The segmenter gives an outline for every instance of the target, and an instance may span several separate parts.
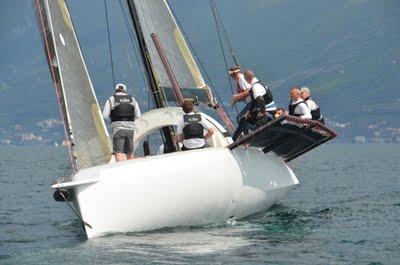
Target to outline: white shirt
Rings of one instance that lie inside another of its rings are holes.
[[[294,112],[295,114],[300,115],[301,118],[306,119],[310,119],[312,118],[310,110],[307,104],[299,104],[295,107]],[[301,99],[297,99],[299,100],[293,101],[292,100],[291,105],[294,105],[300,102],[305,102]]]
[[[258,79],[254,77],[251,83],[252,87],[254,98],[256,98],[260,96],[264,96],[267,92],[265,87],[261,84],[256,82],[260,82],[259,81]],[[273,101],[266,105],[266,111],[273,111],[277,109],[275,105],[274,101]]]
[[[205,139],[203,138],[193,138],[191,139],[185,139],[183,140],[183,144],[186,148],[191,149],[200,148],[204,146],[205,144]],[[212,128],[211,124],[210,123],[206,121],[205,117],[201,113],[196,113],[198,114],[200,114],[202,118],[200,122],[204,129],[208,130]],[[177,133],[181,135],[183,135],[183,130],[186,124],[185,124],[183,116],[180,122],[178,123],[177,128]],[[195,115],[195,112],[191,112],[186,115]]]
[[[251,82],[251,88],[255,99],[256,98],[260,96],[263,96],[266,92],[266,91],[263,85],[260,84],[258,79],[254,77]]]
[[[236,80],[239,89],[243,91],[247,90],[251,88],[251,85],[245,80],[244,75],[245,74],[239,73],[238,76],[237,82]]]
[[[309,99],[305,101],[310,110],[311,111],[312,111],[318,108],[318,105],[311,99]]]
[[[239,90],[241,90],[241,92],[251,89],[251,85],[245,80],[243,72],[238,74],[238,80],[237,78],[236,83],[237,85]],[[247,96],[245,99],[246,103],[249,103],[251,100],[250,96]]]
[[[111,128],[113,136],[118,130],[125,129],[131,130],[134,129],[134,122],[130,121],[117,121],[111,123]],[[114,96],[111,96],[106,102],[104,106],[103,113],[103,118],[106,120],[110,120],[111,109],[113,104],[114,104]],[[132,97],[133,100],[131,104],[134,106],[135,112],[135,118],[137,118],[141,117],[141,112],[138,104],[136,100]],[[128,94],[122,92],[118,92],[114,95],[126,95]]]

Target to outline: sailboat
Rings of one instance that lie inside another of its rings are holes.
[[[140,51],[148,85],[153,97],[155,108],[145,113],[137,120],[134,138],[136,151],[151,133],[160,132],[163,142],[163,152],[151,155],[147,152],[143,158],[116,163],[110,149],[110,140],[79,44],[65,0],[34,0],[49,68],[56,91],[66,135],[73,173],[69,176],[61,178],[52,186],[55,190],[55,198],[73,205],[73,210],[82,222],[88,239],[113,233],[138,232],[178,226],[199,226],[243,218],[268,209],[300,183],[287,163],[305,153],[335,137],[336,133],[319,123],[289,116],[281,116],[234,142],[230,136],[234,127],[222,105],[215,100],[212,89],[206,84],[194,58],[166,0],[129,0],[125,2]],[[181,102],[188,99],[192,100],[205,111],[206,120],[217,132],[208,140],[206,149],[180,152],[173,135],[176,126],[182,117]]]

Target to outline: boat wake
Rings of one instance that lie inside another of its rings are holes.
[[[166,253],[183,255],[208,255],[241,250],[263,241],[274,244],[283,243],[287,241],[301,241],[307,236],[313,233],[318,227],[324,219],[329,220],[333,211],[327,208],[321,209],[312,209],[307,211],[297,210],[281,204],[273,206],[270,210],[253,215],[242,220],[217,224],[212,224],[199,227],[183,227],[167,228],[149,232],[112,234],[86,241],[83,245],[89,249],[98,248],[105,248],[109,251],[133,255],[145,256],[157,259],[157,256],[162,255]],[[73,224],[78,227],[78,222]]]

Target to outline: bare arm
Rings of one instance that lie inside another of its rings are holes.
[[[183,142],[183,135],[181,134],[177,134],[177,141],[181,143]]]
[[[249,90],[248,89],[240,93],[236,94],[233,95],[232,100],[232,106],[236,104],[237,101],[240,101],[245,99],[249,94]]]
[[[211,128],[207,130],[207,135],[206,133],[205,138],[206,140],[210,138],[215,133],[215,129],[213,128]]]

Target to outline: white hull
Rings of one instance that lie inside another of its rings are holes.
[[[223,222],[232,218],[237,219],[268,209],[279,200],[299,182],[290,168],[280,159],[254,148],[238,148],[233,151],[226,148],[209,148],[201,150],[182,152],[106,165],[82,170],[73,177],[72,181],[53,186],[71,191],[74,203],[84,221],[90,224],[93,228],[86,227],[87,237],[91,238],[111,233],[147,231],[166,227],[187,226],[195,226]]]

